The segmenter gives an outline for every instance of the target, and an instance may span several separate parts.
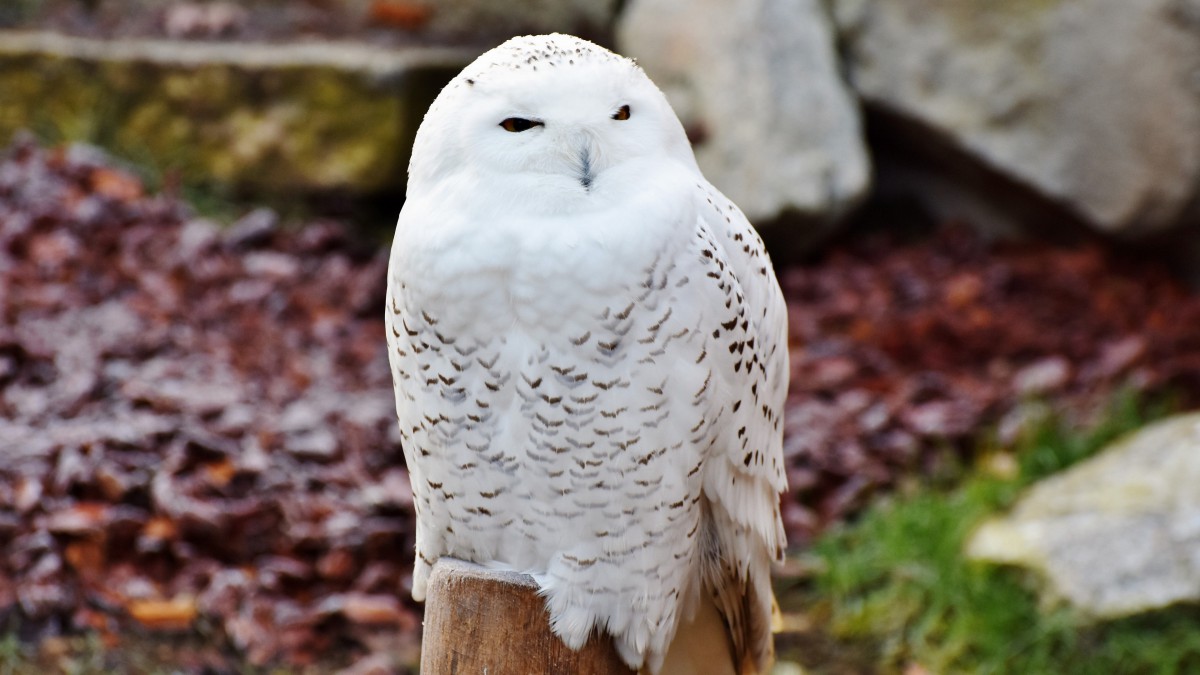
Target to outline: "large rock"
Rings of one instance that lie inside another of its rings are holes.
[[[633,0],[617,22],[618,51],[636,58],[652,79],[662,88],[692,137],[699,163],[706,176],[755,221],[770,220],[788,212],[827,219],[840,214],[863,197],[870,182],[869,159],[861,135],[861,124],[856,102],[839,77],[831,24],[818,0],[749,0],[731,3],[720,0]]]
[[[1097,457],[1033,486],[1007,517],[982,524],[968,543],[969,557],[1029,567],[1045,575],[1051,597],[1064,599],[1088,613],[1103,618],[1119,617],[1185,601],[1200,601],[1200,412],[1161,421],[1117,442]]]
[[[179,170],[187,179],[268,191],[340,190],[365,193],[401,187],[416,126],[440,87],[479,50],[425,47],[390,49],[344,43],[261,44],[186,42],[135,39],[108,41],[49,34],[0,31],[0,144],[5,144],[18,129],[29,128],[54,138],[89,141],[166,170]]]
[[[996,188],[991,200],[1021,199],[1022,192],[1102,231],[1136,236],[1169,228],[1187,218],[1200,190],[1200,0],[990,0],[976,3],[953,0],[829,0],[841,33],[850,80],[868,105],[904,122],[904,130],[941,159],[952,158],[951,181],[973,173],[991,174]]]

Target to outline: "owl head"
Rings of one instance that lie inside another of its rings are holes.
[[[602,200],[618,186],[669,165],[700,173],[682,126],[662,93],[634,62],[585,40],[565,34],[516,37],[481,55],[446,86],[429,109],[417,133],[409,173],[410,193],[436,190],[440,181],[467,183],[471,189],[486,190],[517,209],[527,207],[534,210],[584,208],[591,201]]]

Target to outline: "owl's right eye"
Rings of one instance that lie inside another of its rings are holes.
[[[501,127],[510,132],[522,132],[530,129],[536,126],[544,126],[543,122],[523,118],[511,117],[503,120],[500,124]]]

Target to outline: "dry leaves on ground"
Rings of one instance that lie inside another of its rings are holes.
[[[965,461],[979,433],[994,428],[1003,443],[1010,442],[1050,404],[1058,410],[1085,416],[1101,410],[1121,387],[1151,393],[1173,391],[1187,403],[1200,395],[1200,297],[1171,275],[1159,258],[1122,255],[1095,242],[1063,249],[1039,243],[991,245],[964,229],[948,228],[914,242],[887,233],[858,237],[829,251],[818,263],[785,270],[780,277],[790,306],[792,383],[786,415],[785,451],[793,493],[784,510],[793,543],[802,542],[826,525],[861,508],[869,496],[907,474],[933,471],[949,457]]]
[[[26,625],[92,627],[115,634],[124,620],[152,629],[189,629],[199,616],[214,622],[254,662],[308,663],[336,644],[370,645],[382,636],[416,632],[420,612],[406,599],[412,547],[411,496],[396,435],[381,316],[386,259],[381,252],[353,248],[339,225],[317,222],[293,233],[279,230],[270,211],[254,211],[228,231],[190,216],[176,199],[142,195],[141,182],[83,146],[47,153],[25,140],[0,161],[0,538],[0,615],[19,610]]]
[[[285,231],[270,210],[253,211],[227,230],[194,216],[175,197],[147,194],[139,180],[86,146],[49,151],[21,139],[0,160],[0,620],[16,612],[29,632],[92,628],[114,643],[129,625],[169,631],[213,625],[252,662],[306,664],[340,649],[375,668],[399,641],[416,644],[420,610],[407,599],[412,547],[411,494],[398,443],[382,322],[385,253],[355,247],[339,224],[321,221]],[[792,383],[785,445],[792,491],[785,499],[785,518],[794,544],[861,507],[869,495],[954,453],[966,453],[972,436],[989,424],[1014,434],[1035,398],[1087,407],[1123,385],[1200,392],[1200,301],[1151,260],[1122,259],[1095,244],[1069,249],[989,246],[963,231],[947,230],[915,243],[880,235],[849,240],[815,262],[780,272],[791,310]]]

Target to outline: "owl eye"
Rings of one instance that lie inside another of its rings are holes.
[[[500,124],[501,127],[510,132],[522,132],[530,129],[536,126],[544,126],[543,122],[523,118],[511,117],[503,120]]]
[[[622,105],[618,110],[611,115],[611,118],[615,120],[628,120],[631,114],[630,105]]]

